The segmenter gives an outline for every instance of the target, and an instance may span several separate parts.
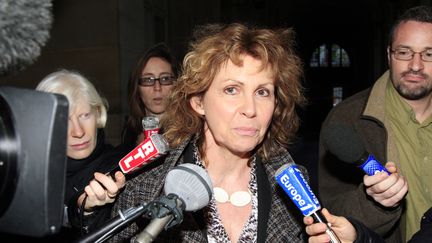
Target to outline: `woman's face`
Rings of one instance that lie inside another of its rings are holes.
[[[247,154],[254,149],[257,145],[261,143],[270,124],[275,107],[275,91],[274,78],[269,68],[260,70],[262,62],[247,55],[243,58],[243,66],[237,66],[230,61],[224,64],[213,80],[211,85],[202,98],[197,97],[191,98],[191,105],[195,111],[204,116],[205,120],[205,131],[206,147],[209,148],[215,146],[224,150],[228,150],[232,153],[241,156]]]
[[[88,157],[92,153],[96,146],[97,140],[97,111],[90,106],[84,99],[80,99],[70,110],[68,127],[67,156],[74,159],[83,159]]]
[[[167,97],[171,91],[173,85],[162,85],[157,80],[153,86],[139,86],[140,97],[146,108],[147,112],[154,115],[161,115],[165,110]],[[144,69],[142,70],[141,77],[149,77],[158,78],[166,76],[174,76],[173,71],[171,66],[168,62],[161,58],[157,57],[151,57],[148,61]]]

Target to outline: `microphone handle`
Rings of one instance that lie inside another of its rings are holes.
[[[132,243],[149,243],[154,241],[159,234],[170,221],[173,217],[173,216],[174,215],[170,214],[162,218],[156,218],[152,220],[142,232],[132,239]]]
[[[185,208],[182,208],[183,200],[179,199],[177,195],[173,194],[170,194],[166,196],[159,199],[159,204],[148,204],[151,206],[153,205],[157,211],[154,215],[155,216],[147,226],[139,234],[132,238],[131,242],[136,243],[149,243],[154,241],[161,231],[165,229],[169,223],[173,220],[177,220],[176,224],[181,223],[183,219],[182,210]],[[163,208],[158,208],[161,204],[163,204]],[[162,217],[158,217],[158,215],[165,215]]]
[[[326,231],[326,232],[330,237],[330,242],[333,243],[341,243],[340,239],[337,236],[331,228],[328,223],[324,216],[322,214],[320,210],[318,210],[311,214],[315,222],[320,222],[325,224],[327,228]]]
[[[123,229],[131,223],[140,216],[144,214],[147,210],[147,206],[143,204],[139,205],[140,206],[130,208],[125,211],[119,211],[119,215],[107,222],[101,227],[93,232],[91,232],[77,240],[76,243],[87,243],[102,242],[112,237],[116,233],[117,233]]]

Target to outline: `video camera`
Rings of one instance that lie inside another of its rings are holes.
[[[68,116],[68,103],[66,97],[61,95],[10,87],[0,87],[0,232],[26,236],[39,237],[56,233],[60,230],[63,219],[63,207],[66,167],[66,151]]]

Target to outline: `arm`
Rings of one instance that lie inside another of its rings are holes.
[[[114,202],[117,195],[125,185],[125,177],[119,170],[115,175],[115,181],[111,176],[96,172],[94,175],[94,179],[85,187],[84,191],[78,192],[74,200],[70,203],[69,212],[71,223],[75,228],[79,228],[86,233],[87,233],[95,229],[109,219],[112,206],[112,202]]]

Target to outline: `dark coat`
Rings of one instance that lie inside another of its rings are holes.
[[[88,219],[92,219],[90,223],[84,218],[77,206],[77,200],[82,193],[83,195],[85,187],[94,179],[94,172],[106,173],[110,172],[112,173],[119,170],[118,163],[121,158],[121,153],[111,145],[105,143],[105,137],[103,129],[98,129],[97,138],[97,145],[89,157],[79,160],[68,158],[67,163],[66,183],[65,192],[65,205],[67,205],[67,215],[70,223],[78,235],[84,234],[94,230],[102,223],[109,219],[111,209],[113,204],[109,204],[96,208],[93,213]]]
[[[323,202],[323,206],[327,208],[334,214],[354,218],[366,224],[369,228],[373,229],[382,236],[389,242],[402,242],[399,227],[399,221],[401,216],[402,210],[401,206],[393,208],[384,208],[367,195],[363,183],[364,172],[360,169],[350,164],[344,163],[331,154],[324,145],[320,136],[319,157],[319,194]],[[399,161],[395,155],[394,151],[395,147],[388,135],[385,125],[384,109],[385,89],[388,79],[388,71],[377,81],[372,89],[368,89],[356,94],[342,102],[332,109],[322,125],[322,129],[332,124],[340,124],[353,128],[361,138],[364,145],[367,151],[375,156],[380,163],[384,165],[388,161]]]
[[[421,227],[419,231],[414,234],[412,238],[407,243],[424,243],[432,241],[432,206],[423,216],[421,222]],[[360,222],[352,218],[347,219],[352,223],[356,230],[357,238],[354,243],[366,243],[364,242],[373,243],[381,243],[386,242],[380,236]]]
[[[274,177],[274,173],[282,165],[289,162],[291,158],[287,151],[284,154],[276,155],[268,161],[257,160],[258,207],[258,242],[305,242],[306,238],[302,221],[302,217],[295,206],[278,185]],[[171,151],[164,162],[144,171],[140,175],[129,181],[126,186],[126,190],[121,193],[113,209],[113,216],[117,215],[119,210],[124,210],[143,202],[151,202],[163,194],[163,190],[164,180],[168,171],[178,164],[189,162],[186,154],[188,154],[191,146],[186,146],[190,143],[184,143],[183,145]],[[206,227],[202,220],[202,209],[195,212],[185,212],[183,222],[179,225],[172,228],[167,231],[163,231],[156,240],[156,242],[207,242],[207,237],[205,231]],[[142,218],[111,239],[114,242],[127,242],[129,238],[139,233],[148,223],[147,219]],[[299,166],[303,171],[307,178],[306,170],[303,167]]]
[[[432,206],[424,215],[422,218],[421,223],[421,227],[419,231],[413,235],[413,236],[409,242],[410,243],[418,243],[431,242],[432,240]]]

